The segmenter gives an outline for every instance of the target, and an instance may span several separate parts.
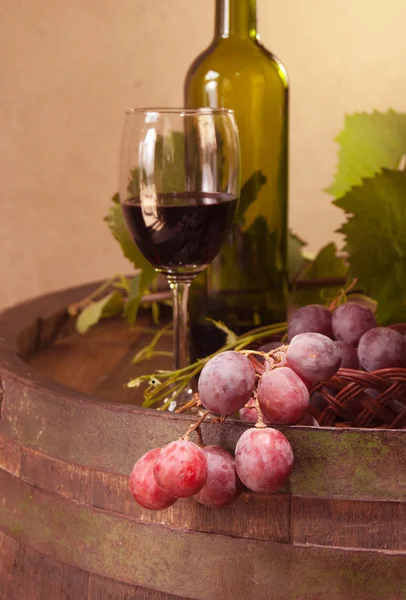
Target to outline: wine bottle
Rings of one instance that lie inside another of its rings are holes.
[[[230,237],[215,260],[192,284],[190,299],[190,325],[194,358],[216,350],[224,341],[224,335],[207,321],[207,317],[224,322],[228,327],[238,333],[263,325],[283,321],[286,317],[287,289],[287,212],[288,138],[288,82],[286,70],[278,59],[260,44],[256,24],[256,0],[216,0],[215,33],[214,40],[206,50],[196,58],[190,67],[185,80],[185,106],[190,107],[226,107],[234,110],[239,131],[241,150],[242,188],[236,216]]]

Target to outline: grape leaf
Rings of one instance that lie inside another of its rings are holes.
[[[313,261],[308,264],[299,275],[298,280],[309,280],[340,277],[346,277],[348,268],[345,262],[342,258],[337,256],[337,249],[335,243],[330,243],[321,249]],[[334,298],[338,293],[340,289],[338,286],[324,286],[312,287],[308,289],[293,289],[290,296],[290,300],[291,304],[303,306],[302,305],[317,303],[325,304]]]
[[[110,230],[114,237],[119,243],[122,249],[124,256],[133,264],[136,269],[141,269],[142,272],[139,285],[141,294],[157,276],[156,271],[139,250],[132,238],[127,228],[119,201],[118,193],[112,198],[113,204],[109,209],[108,213],[104,220],[105,220]]]
[[[226,334],[226,344],[232,343],[236,343],[237,339],[237,337],[235,333],[226,326],[223,322],[214,320],[215,319],[207,318],[205,319],[210,322],[218,329],[222,331]]]
[[[140,289],[141,273],[137,273],[132,279],[130,285],[128,296],[124,309],[124,315],[126,319],[129,324],[133,324],[136,319],[142,295]]]
[[[105,296],[100,300],[91,302],[91,304],[81,311],[76,321],[76,328],[79,333],[83,334],[87,332],[90,327],[94,325],[102,318],[113,316],[121,312],[123,305],[123,298],[120,292],[114,291]]]
[[[288,235],[288,267],[289,279],[295,279],[305,266],[307,261],[302,251],[303,247],[307,245],[300,237],[289,230]]]
[[[339,231],[345,235],[345,249],[349,254],[350,274],[357,279],[362,290],[378,302],[377,315],[378,322],[384,324],[405,320],[406,312],[406,172],[384,170],[371,178],[365,179],[361,185],[353,188],[342,197],[333,202],[350,216]]]
[[[381,113],[376,111],[371,114],[363,113],[358,113],[346,116],[344,129],[335,140],[340,144],[338,167],[334,183],[327,191],[337,198],[343,195],[353,186],[361,184],[363,178],[371,177],[383,168],[393,169],[397,168],[402,157],[406,150],[406,115],[391,110],[385,113]]]

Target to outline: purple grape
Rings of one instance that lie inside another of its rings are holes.
[[[372,311],[368,308],[360,304],[353,302],[348,302],[338,307],[333,313],[332,320],[332,326],[334,337],[338,340],[344,341],[355,346],[357,345],[362,335],[372,328],[376,327],[376,320]]]
[[[376,327],[366,332],[360,339],[358,347],[358,355],[361,367],[367,371],[373,371],[379,369],[401,367],[406,367],[406,343],[404,337],[398,332],[393,329],[382,327]]]
[[[359,362],[357,353],[354,347],[350,343],[343,341],[339,340],[334,343],[340,348],[342,360],[341,361],[340,368],[357,369],[359,368]]]
[[[227,351],[216,355],[207,362],[200,375],[198,385],[198,392],[202,405],[209,410],[214,413],[222,415],[230,415],[242,408],[249,400],[253,393],[255,385],[255,371],[249,359],[244,355],[234,351]]]
[[[305,415],[309,405],[309,394],[307,388],[300,378],[292,369],[285,367],[280,367],[264,373],[260,379],[258,386],[258,399],[261,410],[266,420],[274,424],[297,424]]]
[[[194,498],[200,503],[211,508],[221,508],[230,504],[236,500],[241,492],[243,487],[236,473],[234,457],[228,452],[220,447],[212,445],[202,449],[206,456],[208,465],[208,474],[206,482],[203,487]]]
[[[313,332],[322,334],[330,338],[333,338],[332,325],[332,316],[330,311],[324,306],[317,304],[311,304],[300,308],[289,318],[288,325],[288,341],[291,341],[293,337],[301,333]]]
[[[252,491],[266,493],[274,491],[284,485],[291,473],[293,466],[294,458],[292,449],[287,439],[280,431],[270,428],[250,428],[243,433],[237,442],[235,454],[235,462],[237,474],[246,487]]]
[[[341,353],[338,347],[330,338],[318,333],[302,333],[294,337],[290,343],[286,355],[286,360],[287,364],[295,373],[308,382],[311,381],[316,382],[328,380],[338,371],[341,361]]]

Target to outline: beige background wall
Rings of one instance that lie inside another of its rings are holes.
[[[0,213],[0,307],[54,289],[129,270],[102,219],[117,185],[118,151],[124,109],[134,105],[175,105],[181,102],[183,77],[190,61],[211,39],[215,0],[0,0],[0,168],[1,184]],[[345,112],[393,108],[406,111],[406,2],[402,0],[259,0],[259,20],[262,42],[282,58],[292,79],[290,226],[309,242],[312,251],[331,239],[342,215],[321,190],[330,184],[335,169],[336,149],[333,139],[342,126]]]

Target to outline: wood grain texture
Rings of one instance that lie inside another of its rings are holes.
[[[0,435],[0,468],[14,475],[18,476],[20,475],[21,455],[21,447],[17,442],[10,439],[4,436]]]
[[[164,593],[147,588],[124,583],[117,580],[87,573],[81,569],[69,566],[34,550],[18,542],[0,531],[0,600],[150,600],[190,600],[181,597]]]
[[[154,582],[154,588],[164,593],[202,600],[212,600],[217,597],[227,600],[250,598],[257,600],[284,600],[288,599],[314,600],[320,592],[320,586],[329,591],[328,597],[332,600],[383,600],[404,598],[406,587],[405,554],[396,551],[362,550],[274,543],[204,533],[179,531],[160,525],[146,525],[100,510],[84,510],[83,506],[37,490],[8,474],[0,472],[0,489],[8,488],[6,500],[0,507],[0,529],[23,544],[29,543],[35,551],[59,561],[68,567],[74,567],[116,580],[118,574],[123,582],[147,588]]]
[[[190,416],[159,413],[153,410],[144,410],[134,406],[113,405],[99,402],[95,397],[70,390],[45,379],[40,382],[20,372],[19,377],[3,371],[4,398],[0,434],[29,447],[37,448],[44,453],[64,460],[103,470],[129,474],[135,460],[152,447],[159,447],[182,435],[194,419]],[[370,430],[341,430],[325,428],[280,427],[292,444],[295,456],[295,466],[289,485],[289,491],[297,495],[346,499],[402,501],[406,495],[406,431]],[[218,444],[232,451],[238,439],[247,426],[240,422],[231,420],[223,425],[204,424],[202,428],[205,444]]]
[[[63,306],[86,295],[82,287],[34,300],[0,315],[0,378],[3,391],[0,430],[0,600],[176,600],[270,600],[404,600],[406,596],[406,431],[281,427],[291,443],[295,454],[295,467],[289,484],[277,494],[262,495],[245,492],[235,504],[223,510],[209,510],[191,499],[180,501],[165,511],[151,512],[136,506],[128,490],[128,475],[134,463],[144,452],[181,436],[193,420],[192,416],[165,414],[135,406],[141,397],[121,395],[123,378],[145,371],[151,364],[130,365],[131,355],[152,333],[129,330],[124,324],[107,320],[84,337],[76,335]],[[203,423],[203,442],[218,444],[232,451],[246,424],[229,419],[223,424]]]
[[[181,500],[166,510],[157,512],[144,509],[134,502],[128,487],[128,477],[114,473],[96,470],[51,458],[30,449],[23,449],[22,456],[21,479],[36,488],[72,501],[81,505],[100,509],[128,517],[142,523],[161,524],[175,529],[196,531],[288,543],[289,539],[290,494],[277,494],[265,495],[244,493],[234,504],[219,511],[202,506],[193,499]]]
[[[406,502],[381,502],[349,501],[313,498],[305,498],[294,496],[291,501],[291,539],[293,543],[314,544],[325,546],[336,546],[352,548],[370,548],[406,551]]]
[[[136,458],[152,447],[162,445],[183,434],[194,419],[190,416],[170,415],[119,404],[102,403],[97,396],[74,391],[34,371],[15,354],[15,339],[22,327],[30,324],[25,312],[33,319],[52,319],[55,309],[60,310],[64,302],[68,303],[83,297],[85,291],[79,288],[27,302],[24,309],[20,306],[0,316],[0,363],[4,393],[0,433],[26,446],[37,448],[46,454],[95,468],[128,474]],[[402,501],[406,495],[406,473],[403,467],[406,459],[406,431],[368,430],[341,430],[326,428],[280,427],[291,443],[295,453],[295,467],[288,491],[296,495],[345,499]],[[233,451],[237,440],[247,426],[239,422],[229,421],[222,427],[209,424],[203,427],[205,443],[217,443]],[[97,346],[97,332],[93,344]]]
[[[190,597],[168,594],[155,590],[129,584],[112,579],[96,575],[90,575],[89,586],[88,600],[192,600]]]

